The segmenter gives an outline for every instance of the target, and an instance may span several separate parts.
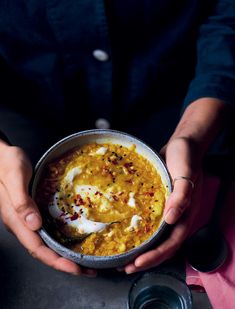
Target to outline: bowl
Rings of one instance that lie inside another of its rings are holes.
[[[36,165],[32,185],[32,197],[35,198],[37,187],[45,169],[48,163],[62,156],[75,148],[78,148],[84,145],[92,143],[102,144],[104,143],[121,145],[129,148],[133,145],[135,145],[135,151],[146,159],[156,168],[159,175],[166,190],[166,197],[170,194],[172,190],[171,178],[164,163],[160,157],[156,152],[143,142],[135,137],[122,132],[111,130],[96,129],[79,132],[66,137],[59,141],[46,151]],[[52,249],[60,255],[85,267],[100,269],[120,267],[129,263],[142,253],[149,249],[161,239],[168,227],[165,221],[161,219],[158,229],[145,241],[136,247],[126,252],[114,255],[106,256],[100,256],[88,255],[71,250],[60,243],[53,237],[44,224],[42,228],[39,230],[39,234],[46,244]],[[39,209],[40,211],[40,205],[38,205]]]

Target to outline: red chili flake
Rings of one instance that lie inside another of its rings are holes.
[[[133,174],[138,170],[134,169],[133,164],[132,162],[128,162],[130,163],[125,163],[124,166],[128,171],[130,174]]]
[[[133,164],[132,162],[128,162],[130,163],[125,163],[124,166],[125,167],[128,169],[129,168],[134,165]]]
[[[90,198],[91,197],[87,197],[87,198],[89,205],[87,206],[92,207],[93,206],[92,202]]]
[[[154,192],[145,192],[144,195],[150,195],[148,196],[153,197],[154,196]]]
[[[96,190],[95,195],[99,195],[102,196],[103,194],[101,192],[97,191]]]
[[[111,164],[117,165],[118,163],[117,159],[115,159],[111,161],[113,163]]]
[[[144,232],[147,233],[151,230],[151,227],[147,225],[146,227],[145,225]]]
[[[119,198],[115,195],[112,196],[115,201],[119,201]]]
[[[119,193],[119,196],[123,195],[125,193],[123,191]]]
[[[128,179],[130,180],[126,180],[125,182],[132,184],[132,179]]]
[[[73,221],[77,219],[78,219],[79,215],[76,213],[74,214],[70,217],[71,222],[72,221]]]
[[[131,169],[127,171],[131,174],[133,174],[138,170],[133,169]]]
[[[77,206],[80,205],[84,205],[85,203],[80,194],[77,194],[77,200],[76,204]]]

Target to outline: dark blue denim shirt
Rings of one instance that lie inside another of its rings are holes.
[[[0,54],[1,104],[9,106],[38,120],[42,119],[46,125],[61,128],[67,133],[86,128],[93,128],[96,118],[107,118],[111,124],[111,128],[119,129],[135,133],[135,128],[144,131],[150,126],[152,130],[157,121],[155,115],[161,115],[162,110],[184,103],[186,105],[201,97],[216,97],[231,103],[235,103],[235,0],[229,0],[104,0],[13,0],[1,0],[0,5]],[[98,49],[105,53],[105,59],[100,59],[93,55]]]

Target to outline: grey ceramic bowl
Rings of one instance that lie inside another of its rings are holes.
[[[161,177],[162,181],[166,188],[167,195],[169,195],[172,190],[171,180],[168,172],[163,162],[156,152],[155,152],[148,146],[140,140],[128,134],[122,132],[110,130],[100,130],[91,130],[79,132],[64,138],[55,144],[44,154],[36,165],[32,187],[32,197],[34,198],[38,182],[47,163],[59,157],[74,148],[90,143],[108,143],[119,144],[128,147],[134,144],[136,145],[136,151],[150,161],[156,168]],[[110,256],[97,256],[85,255],[72,251],[56,241],[47,231],[43,226],[40,230],[39,234],[46,244],[60,255],[86,267],[101,269],[119,267],[124,265],[132,261],[139,255],[144,252],[157,242],[167,228],[167,224],[162,220],[159,228],[150,238],[135,248],[127,252],[121,254]]]

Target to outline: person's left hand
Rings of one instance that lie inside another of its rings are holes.
[[[168,143],[162,150],[161,153],[165,158],[167,167],[174,182],[174,187],[172,192],[166,202],[164,214],[165,221],[169,224],[175,224],[168,239],[154,249],[143,254],[136,258],[134,262],[125,266],[124,270],[128,274],[145,270],[158,265],[164,261],[172,257],[180,247],[189,234],[192,225],[197,216],[196,216],[200,209],[200,204],[202,181],[201,162],[195,151],[194,147],[191,141],[185,138],[175,138]],[[194,182],[194,188],[190,181],[180,178],[180,176],[186,176]]]

